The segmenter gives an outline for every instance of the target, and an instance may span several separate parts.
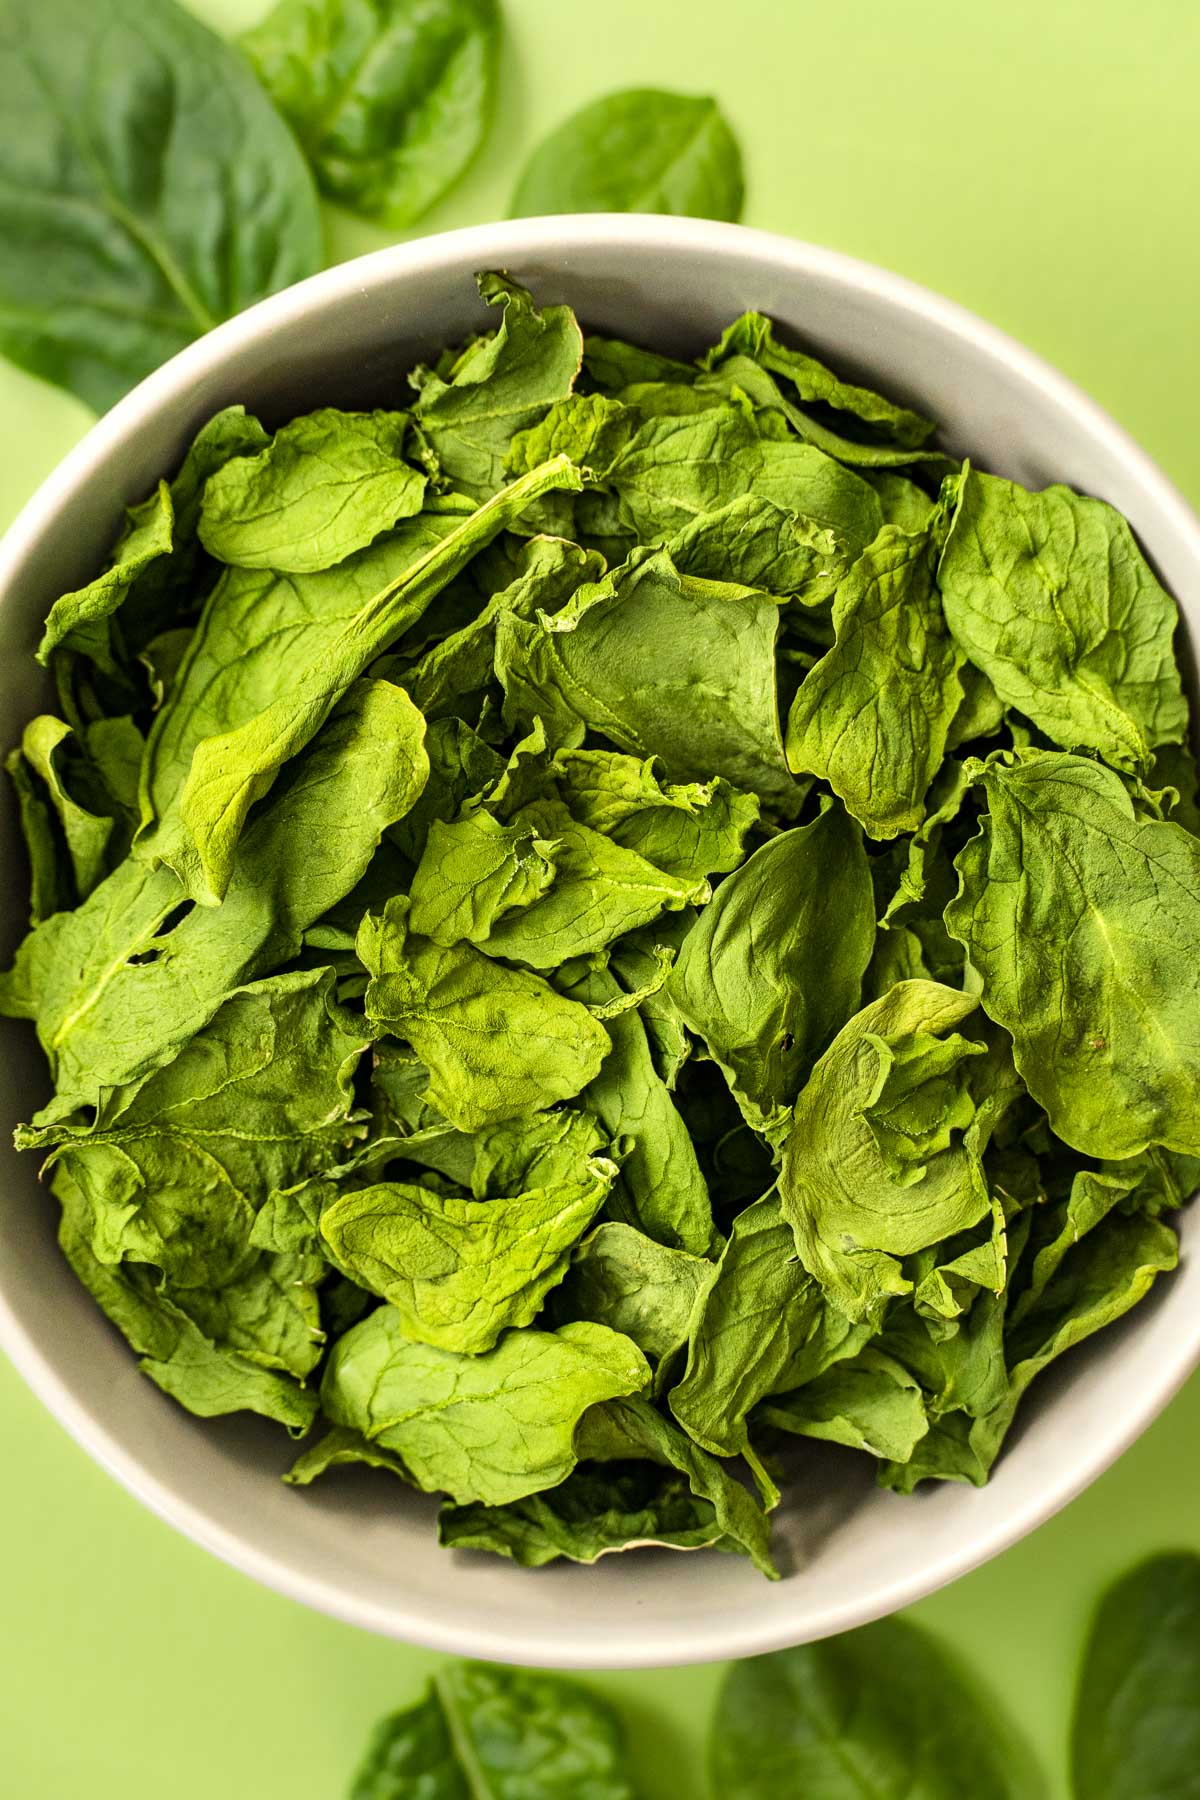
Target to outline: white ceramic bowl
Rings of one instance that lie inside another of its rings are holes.
[[[642,1552],[533,1573],[492,1558],[454,1556],[434,1544],[434,1505],[373,1472],[345,1471],[302,1493],[280,1485],[290,1448],[277,1428],[256,1420],[195,1421],[138,1374],[132,1355],[71,1274],[54,1246],[54,1203],[37,1185],[34,1162],[8,1149],[11,1125],[44,1098],[45,1075],[29,1028],[5,1023],[0,1042],[0,1342],[44,1403],[96,1460],[165,1520],[258,1580],[352,1623],[455,1653],[566,1667],[659,1665],[757,1653],[850,1628],[918,1599],[1012,1544],[1081,1491],[1140,1434],[1200,1359],[1200,1261],[1185,1248],[1182,1267],[1123,1324],[1069,1357],[1037,1385],[987,1489],[944,1485],[910,1499],[874,1491],[862,1460],[813,1447],[779,1528],[797,1571],[771,1585],[735,1557]],[[545,301],[569,301],[589,326],[675,352],[695,353],[743,308],[762,308],[823,357],[943,420],[948,447],[1033,487],[1061,479],[1124,510],[1196,632],[1200,625],[1200,524],[1151,461],[1082,393],[1015,342],[947,301],[877,269],[818,248],[734,227],[653,217],[586,216],[499,224],[402,245],[328,271],[256,307],[173,359],[100,421],[30,503],[0,548],[0,735],[7,744],[46,698],[31,655],[47,605],[96,571],[126,503],[143,498],[212,411],[239,400],[272,423],[321,404],[402,405],[408,365],[485,321],[471,278],[475,270],[503,266]],[[24,871],[8,792],[0,825],[0,952],[6,960],[24,925]]]

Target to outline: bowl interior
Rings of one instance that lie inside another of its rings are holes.
[[[648,1665],[751,1653],[841,1630],[909,1602],[1009,1544],[1086,1485],[1154,1417],[1200,1356],[1200,1273],[1186,1249],[1182,1268],[1125,1323],[1064,1360],[1037,1388],[987,1490],[942,1487],[908,1500],[873,1490],[866,1459],[805,1446],[778,1533],[790,1578],[771,1586],[737,1558],[644,1552],[532,1573],[489,1558],[446,1554],[433,1545],[434,1506],[374,1472],[339,1471],[304,1493],[278,1483],[291,1449],[277,1428],[255,1420],[195,1421],[154,1389],[56,1252],[54,1204],[38,1186],[34,1162],[9,1149],[12,1125],[44,1097],[44,1079],[30,1029],[0,1020],[0,1340],[37,1391],[77,1439],[150,1507],[228,1560],[295,1597],[365,1626],[460,1653],[559,1666]],[[579,219],[491,226],[397,248],[319,276],[223,328],[158,372],[102,422],[35,499],[0,551],[0,717],[6,746],[49,696],[30,657],[49,602],[94,573],[127,503],[142,498],[216,408],[241,401],[271,424],[321,404],[403,406],[409,365],[488,320],[471,281],[475,269],[504,266],[542,301],[568,301],[591,328],[690,356],[706,345],[741,309],[759,307],[821,357],[944,420],[945,446],[1035,488],[1057,479],[1108,499],[1127,514],[1195,631],[1200,622],[1200,526],[1143,454],[1079,393],[1000,334],[909,284],[823,251],[735,228],[655,219]],[[7,783],[0,801],[0,952],[5,959],[25,928],[25,868]]]

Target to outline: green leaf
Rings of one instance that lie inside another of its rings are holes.
[[[454,530],[338,619],[335,626],[305,636],[303,655],[288,663],[284,681],[276,650],[271,651],[275,684],[253,715],[197,742],[179,804],[180,817],[191,839],[174,851],[192,893],[205,905],[223,896],[232,872],[238,841],[250,807],[268,791],[282,767],[308,743],[344,692],[370,662],[420,617],[433,598],[474,556],[543,492],[578,485],[578,473],[565,464],[552,464],[514,484],[458,523]]]
[[[875,1088],[861,1109],[889,1175],[903,1186],[923,1179],[930,1159],[951,1147],[952,1133],[965,1131],[975,1115],[975,1101],[963,1082],[963,1059],[983,1054],[985,1046],[954,1034],[940,1039],[920,1029],[874,1038],[874,1045],[879,1061]]]
[[[16,787],[33,875],[31,923],[35,925],[51,914],[86,898],[107,872],[109,843],[115,819],[91,812],[73,797],[66,784],[66,753],[74,735],[62,721],[50,715],[39,715],[25,727],[19,748],[9,755],[5,766]]]
[[[317,1412],[317,1396],[286,1374],[264,1367],[235,1351],[217,1347],[179,1306],[157,1288],[151,1269],[134,1265],[113,1268],[97,1260],[91,1248],[92,1229],[87,1203],[65,1168],[56,1170],[53,1188],[63,1207],[58,1242],[77,1277],[141,1357],[140,1369],[168,1394],[193,1413],[206,1418],[236,1411],[251,1411],[285,1425],[297,1436],[308,1430]]]
[[[541,610],[556,610],[567,602],[580,585],[601,578],[605,570],[601,557],[556,537],[538,536],[519,546],[517,570],[510,582],[493,594],[468,623],[432,644],[403,680],[428,721],[450,714],[475,717],[467,708],[478,705],[493,679],[497,620],[506,611],[530,621]]]
[[[789,714],[785,743],[790,767],[826,779],[873,838],[886,838],[921,826],[926,792],[945,755],[949,730],[963,697],[957,671],[962,655],[950,638],[934,585],[936,563],[944,529],[944,513],[939,509],[925,532],[912,537],[888,525],[839,584],[832,609],[836,643],[801,682]]]
[[[334,569],[307,575],[277,575],[269,571],[228,570],[215,585],[150,731],[139,786],[141,821],[134,854],[152,866],[164,861],[184,878],[196,855],[177,806],[200,745],[246,726],[286,691],[290,670],[319,660],[358,619],[384,585],[406,576],[461,523],[452,516],[422,514]]]
[[[0,350],[32,373],[67,387],[99,411],[211,326],[320,267],[320,229],[313,185],[294,141],[241,58],[173,0],[158,0],[151,10],[132,0],[106,0],[102,9],[81,0],[60,0],[51,10],[30,0],[9,0],[0,27],[0,87],[8,97],[0,134],[0,237],[7,246],[0,281]]]
[[[970,471],[939,569],[945,615],[953,636],[971,661],[988,675],[1005,706],[1016,708],[1063,749],[1092,748],[1119,769],[1144,769],[1155,746],[1181,741],[1188,715],[1171,644],[1178,617],[1176,604],[1157,582],[1122,516],[1102,501],[1080,497],[1060,485],[1033,494],[1008,481]]]
[[[782,1213],[777,1195],[773,1192],[738,1215],[712,1282],[697,1295],[690,1325],[686,1370],[668,1397],[672,1413],[697,1444],[719,1456],[751,1455],[746,1419],[759,1400],[797,1384],[796,1361],[816,1339],[822,1309],[820,1290],[796,1257],[793,1234]],[[828,1342],[829,1360],[837,1356],[836,1342]],[[859,1345],[851,1339],[843,1354],[851,1355]],[[849,1340],[851,1327],[846,1321],[841,1336]]]
[[[325,571],[366,546],[400,520],[420,512],[427,479],[403,461],[402,452],[409,421],[404,413],[350,413],[327,408],[303,415],[281,428],[258,455],[235,457],[212,473],[204,489],[198,535],[207,552],[225,564],[303,574]]]
[[[398,1312],[385,1304],[348,1332],[332,1348],[321,1386],[321,1405],[330,1422],[352,1428],[401,1458],[417,1485],[426,1491],[446,1490],[459,1504],[477,1500],[496,1506],[557,1484],[575,1467],[574,1434],[580,1417],[595,1402],[639,1391],[649,1381],[649,1366],[631,1341],[595,1323],[569,1324],[552,1333],[531,1328],[505,1333],[491,1351],[471,1357],[407,1341]]]
[[[497,964],[466,943],[444,949],[417,935],[408,926],[408,902],[400,896],[388,902],[383,915],[366,917],[359,934],[358,953],[372,978],[365,1001],[369,1019],[411,1043],[431,1073],[428,1098],[452,1123],[467,1131],[537,1110],[576,1095],[596,1074],[609,1050],[608,1034],[583,1006],[559,995],[541,977]]]
[[[85,1127],[71,1123],[18,1131],[18,1147],[51,1150],[50,1165],[64,1164],[89,1203],[93,1219],[92,1249],[101,1260],[152,1263],[182,1287],[215,1286],[233,1280],[254,1259],[249,1232],[261,1198],[331,1164],[362,1128],[355,1123],[352,1077],[368,1036],[354,1035],[333,1007],[331,971],[318,970],[269,978],[236,991],[170,1062],[139,1085],[109,1093],[95,1121]]]
[[[560,1559],[591,1565],[608,1553],[630,1549],[664,1547],[680,1551],[705,1548],[730,1549],[712,1501],[695,1495],[685,1478],[646,1461],[582,1465],[555,1488],[500,1507],[444,1505],[439,1517],[439,1541],[450,1548],[499,1554],[524,1567],[540,1567]]]
[[[401,0],[282,0],[242,41],[266,89],[298,138],[324,196],[360,215],[397,231],[413,224],[454,184],[479,148],[491,117],[501,16],[493,0],[436,0],[433,5]]]
[[[782,377],[795,389],[802,406],[823,405],[857,423],[874,429],[882,440],[909,450],[917,450],[936,429],[932,421],[868,389],[844,381],[819,361],[801,350],[784,346],[776,339],[771,321],[761,313],[748,311],[728,326],[717,345],[702,358],[702,368],[713,371],[736,356],[749,356],[771,374]],[[808,421],[796,429],[812,429],[813,421]],[[867,453],[869,443],[857,447]]]
[[[0,979],[0,1009],[34,1018],[57,1083],[58,1097],[41,1117],[47,1122],[67,1117],[77,1105],[96,1105],[107,1089],[137,1081],[171,1059],[234,990],[297,954],[304,930],[351,888],[369,863],[383,829],[409,807],[426,774],[419,716],[401,691],[379,681],[357,683],[307,755],[297,760],[245,834],[229,891],[220,908],[189,908],[177,879],[166,868],[153,873],[129,859],[100,884],[77,912],[48,919],[21,946],[14,969]]]
[[[1139,1563],[1106,1590],[1094,1615],[1078,1679],[1072,1738],[1072,1777],[1077,1800],[1188,1800],[1200,1790],[1200,1712],[1194,1702],[1200,1678],[1200,1559],[1188,1551],[1161,1554]]]
[[[575,819],[678,879],[699,881],[706,876],[733,870],[743,861],[745,838],[758,820],[759,806],[755,796],[740,792],[719,776],[707,782],[664,784],[658,779],[653,756],[644,760],[599,750],[566,750],[556,756],[554,768],[558,789]]]
[[[837,805],[828,803],[815,821],[774,838],[724,881],[684,941],[666,990],[690,1029],[703,1038],[751,1125],[765,1130],[793,1100],[817,1056],[857,1006],[875,935],[871,881],[858,829]]]
[[[460,1662],[443,1668],[431,1681],[423,1700],[384,1719],[376,1728],[349,1800],[574,1800],[637,1800],[626,1766],[620,1725],[611,1709],[582,1686],[561,1677]]]
[[[609,1202],[609,1214],[663,1244],[703,1257],[713,1237],[712,1213],[707,1188],[688,1130],[654,1064],[647,1032],[636,1010],[625,1010],[606,1019],[600,1026],[611,1046],[600,1069],[585,1091],[584,1104],[599,1118],[610,1140],[621,1145],[621,1171]],[[592,1008],[618,998],[622,991],[614,976],[606,972],[585,974],[567,989],[573,998]]]
[[[708,1289],[714,1277],[714,1265],[702,1258],[662,1245],[626,1223],[604,1222],[575,1247],[570,1268],[554,1299],[554,1310],[561,1319],[592,1319],[628,1336],[654,1364],[663,1364],[687,1338],[689,1321],[700,1295]]]
[[[1024,1766],[1023,1747],[996,1714],[993,1704],[966,1681],[935,1639],[902,1619],[886,1619],[847,1634],[735,1664],[724,1680],[710,1727],[709,1766],[714,1792],[727,1800],[860,1800],[860,1796],[902,1795],[911,1800],[1020,1800],[1041,1790]]]
[[[568,1184],[534,1188],[509,1198],[472,1201],[436,1194],[419,1186],[390,1181],[336,1198],[321,1214],[320,1229],[339,1266],[359,1284],[394,1304],[405,1335],[414,1341],[472,1355],[491,1349],[504,1329],[528,1325],[538,1316],[548,1292],[565,1276],[572,1247],[595,1217],[617,1172],[615,1163],[596,1157]]]
[[[726,403],[679,415],[650,416],[624,440],[610,462],[597,471],[601,481],[613,488],[640,543],[653,543],[685,531],[695,520],[749,494],[800,516],[810,527],[831,532],[838,548],[852,560],[877,536],[883,521],[879,498],[867,482],[811,444],[799,442],[781,425],[777,434],[769,428],[769,415],[754,415],[743,405]]]
[[[110,566],[82,589],[61,595],[50,609],[37,654],[39,662],[49,666],[54,652],[63,648],[88,655],[110,672],[116,668],[110,640],[110,620],[137,589],[141,581],[172,553],[175,537],[172,489],[162,480],[149,500],[127,510],[127,525],[113,552]]]
[[[866,1111],[877,1102],[899,1039],[916,1040],[916,1048],[929,1055],[928,1038],[940,1039],[977,1009],[977,999],[930,982],[906,981],[863,1009],[844,1027],[819,1062],[796,1103],[780,1176],[781,1209],[793,1229],[800,1260],[832,1301],[852,1320],[877,1320],[890,1297],[911,1291],[898,1259],[973,1225],[989,1211],[988,1191],[975,1153],[959,1142],[932,1152],[919,1180],[906,1160],[900,1181],[892,1173]],[[956,1047],[945,1059],[952,1064],[965,1052]]]
[[[744,589],[680,577],[665,552],[638,553],[623,569],[580,591],[563,611],[532,626],[504,614],[497,626],[497,672],[506,691],[505,718],[510,725],[527,724],[535,716],[562,722],[557,743],[576,748],[588,727],[636,758],[659,757],[671,782],[703,782],[718,776],[792,814],[803,796],[787,769],[780,739],[775,686],[776,603]]]
[[[1111,1160],[1131,1156],[1155,1143],[1193,1154],[1200,1150],[1200,1030],[1190,998],[1200,951],[1200,844],[1175,824],[1139,819],[1120,778],[1093,761],[1060,753],[997,756],[968,767],[987,795],[988,810],[980,829],[956,860],[961,890],[946,910],[947,929],[963,944],[982,983],[983,1007],[1013,1035],[1016,1066],[1060,1138],[1087,1154]]]
[[[612,93],[579,109],[535,148],[518,181],[509,212],[514,217],[580,212],[649,212],[737,221],[741,214],[745,188],[739,145],[715,100],[651,88],[633,88]]]
[[[770,1524],[766,1514],[750,1494],[720,1463],[693,1443],[687,1434],[655,1410],[646,1399],[636,1395],[593,1406],[582,1418],[576,1437],[576,1450],[582,1461],[623,1462],[631,1458],[645,1458],[685,1475],[694,1497],[709,1501],[722,1532],[723,1548],[736,1549],[749,1556],[761,1573],[774,1580],[778,1574],[769,1556]]]
[[[571,310],[563,305],[536,310],[527,291],[495,273],[478,278],[482,299],[503,309],[502,323],[492,338],[479,340],[459,361],[449,381],[430,371],[419,372],[419,395],[412,412],[445,480],[481,502],[502,488],[506,455],[513,435],[537,423],[547,408],[571,392],[582,361],[582,335]],[[560,486],[578,486],[564,479]]]
[[[834,532],[750,491],[711,511],[698,514],[669,540],[667,547],[679,573],[761,589],[776,595],[799,595],[809,604],[828,597],[847,564]]]
[[[556,877],[559,840],[539,835],[540,818],[536,826],[522,814],[517,824],[501,825],[488,811],[473,810],[451,823],[434,820],[410,890],[412,929],[444,948],[466,940],[477,945],[486,943],[498,922],[514,911],[530,907],[542,897]]]
[[[852,1358],[837,1364],[802,1388],[767,1402],[757,1410],[755,1423],[807,1437],[843,1444],[882,1459],[905,1463],[930,1428],[920,1384],[899,1363],[868,1346]]]

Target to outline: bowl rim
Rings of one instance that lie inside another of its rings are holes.
[[[199,379],[218,370],[228,354],[287,329],[315,308],[470,260],[480,269],[520,258],[568,255],[573,248],[624,250],[665,248],[733,262],[755,256],[788,275],[825,277],[921,319],[1012,369],[1125,464],[1200,564],[1200,518],[1146,452],[1083,390],[1019,341],[959,304],[898,274],[840,252],[786,236],[732,224],[659,215],[595,213],[505,221],[421,237],[338,264],[257,303],[175,355],[101,417],[38,488],[0,540],[0,593],[81,482],[146,419],[180,400]],[[622,1647],[597,1646],[568,1619],[526,1638],[517,1618],[504,1634],[483,1623],[465,1628],[402,1602],[349,1598],[337,1582],[248,1543],[152,1472],[63,1380],[19,1321],[0,1285],[0,1346],[40,1401],[85,1451],[150,1511],[192,1540],[270,1589],[345,1622],[433,1650],[557,1668],[639,1668],[750,1656],[789,1646],[797,1639],[784,1622],[763,1620],[647,1627],[635,1619]],[[1159,1376],[1053,1487],[1036,1489],[993,1529],[879,1586],[872,1595],[819,1606],[804,1619],[805,1641],[849,1630],[915,1602],[1006,1550],[1073,1500],[1137,1439],[1200,1363],[1200,1327],[1159,1367]]]

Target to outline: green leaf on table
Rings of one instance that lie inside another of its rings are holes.
[[[351,1789],[350,1800],[489,1800],[637,1800],[626,1764],[621,1728],[611,1708],[579,1684],[557,1676],[473,1663],[448,1664],[432,1678],[423,1699],[379,1722]]]
[[[715,100],[651,87],[617,91],[585,105],[545,138],[530,157],[517,183],[509,213],[514,217],[577,212],[649,212],[736,221],[741,215],[744,191],[742,160],[737,140]]]
[[[457,180],[477,152],[491,118],[501,16],[494,0],[282,0],[241,40],[267,90],[296,135],[324,195],[361,216],[398,231],[416,222]]]
[[[861,1795],[902,1795],[912,1800],[1021,1800],[1040,1789],[1027,1771],[1023,1746],[987,1697],[966,1680],[934,1637],[901,1619],[886,1619],[847,1634],[734,1664],[721,1686],[710,1727],[708,1764],[714,1792],[724,1800],[839,1800]]]
[[[150,10],[133,0],[60,0],[52,10],[28,0],[9,0],[0,25],[0,86],[8,98],[0,128],[0,233],[6,248],[0,279],[0,350],[31,373],[66,387],[99,411],[216,323],[318,269],[321,259],[320,228],[313,184],[293,138],[242,59],[174,0],[158,0]]]
[[[558,1484],[576,1466],[575,1430],[587,1408],[602,1400],[638,1392],[650,1378],[645,1358],[628,1339],[593,1322],[579,1322],[549,1332],[532,1327],[506,1332],[491,1350],[472,1357],[409,1341],[397,1310],[385,1304],[343,1335],[333,1347],[321,1385],[321,1406],[330,1423],[351,1428],[401,1459],[417,1485],[426,1491],[446,1491],[460,1504],[476,1500],[495,1506]]]
[[[948,733],[963,696],[957,670],[962,658],[947,629],[935,587],[936,564],[947,518],[941,506],[924,532],[911,536],[887,525],[839,584],[833,602],[834,645],[802,681],[791,706],[785,740],[790,767],[825,779],[874,839],[918,829],[924,816],[926,793],[945,756]]]
[[[490,1350],[503,1330],[532,1324],[549,1293],[567,1272],[571,1250],[602,1206],[617,1170],[611,1160],[590,1158],[573,1181],[485,1201],[457,1199],[413,1184],[385,1182],[334,1198],[320,1216],[321,1237],[332,1249],[337,1265],[357,1283],[393,1303],[405,1334],[411,1340],[470,1355]]]
[[[427,478],[402,460],[408,415],[388,412],[354,413],[325,408],[303,415],[280,428],[260,453],[232,458],[208,478],[203,494],[198,533],[203,547],[223,564],[308,575],[333,568],[396,524],[421,511]]]
[[[1200,1767],[1200,1711],[1194,1702],[1200,1678],[1200,1558],[1189,1551],[1157,1554],[1135,1566],[1107,1589],[1093,1617],[1078,1679],[1071,1749],[1073,1791],[1078,1800],[1184,1800],[1196,1792]]]
[[[1153,1143],[1194,1155],[1200,1148],[1200,1029],[1190,997],[1200,951],[1200,843],[1175,824],[1139,817],[1119,776],[1090,759],[1059,753],[1000,754],[967,768],[988,799],[980,830],[956,858],[960,890],[946,910],[947,929],[964,946],[981,982],[983,1007],[1013,1037],[1016,1066],[1060,1139],[1087,1154],[1111,1160],[1136,1155]]]
[[[1016,708],[1063,750],[1090,749],[1120,769],[1145,769],[1156,746],[1182,741],[1188,712],[1172,647],[1179,612],[1153,575],[1123,517],[1103,501],[1081,497],[1059,485],[1034,494],[1009,481],[971,471],[967,474],[939,573],[946,622],[962,650],[990,679],[1005,706]]]
[[[581,1004],[557,994],[541,977],[494,962],[467,943],[443,948],[411,931],[406,898],[390,899],[382,916],[368,915],[359,933],[358,952],[372,979],[365,998],[368,1017],[378,1026],[409,1042],[430,1070],[429,1101],[462,1130],[471,1131],[572,1098],[596,1075],[609,1049],[609,1035]]]
[[[722,883],[684,940],[666,989],[690,1030],[703,1038],[749,1121],[757,1130],[767,1129],[792,1102],[817,1057],[857,1007],[876,932],[871,882],[859,829],[836,803],[828,803],[814,822],[774,837]]]

